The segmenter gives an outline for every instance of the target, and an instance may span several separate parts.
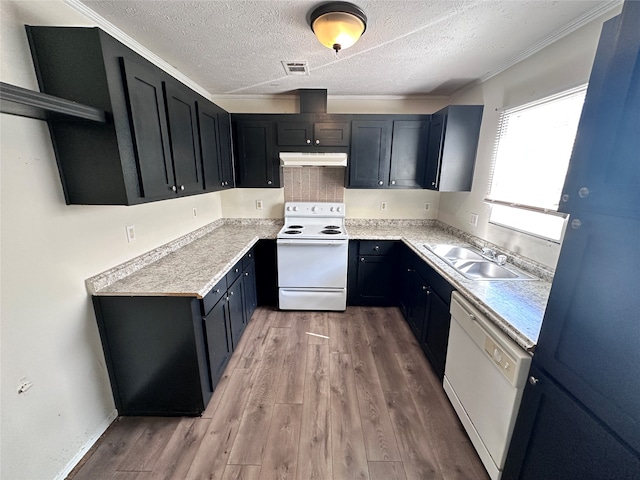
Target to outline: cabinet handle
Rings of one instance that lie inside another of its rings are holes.
[[[267,182],[268,185],[271,185],[272,183],[271,179],[270,181],[269,179]]]
[[[315,142],[317,146],[318,145],[320,144],[320,140],[316,140]]]
[[[395,179],[394,181],[393,179],[391,182],[392,185],[395,185],[396,183]]]
[[[180,188],[181,191],[184,191],[185,188],[184,185],[181,185]]]
[[[234,271],[235,273],[239,272],[239,268],[236,268]]]
[[[171,187],[171,190],[174,192],[178,191],[177,190],[176,186],[175,185]]]
[[[423,291],[426,291],[428,287],[423,285],[422,288]]]
[[[407,268],[407,272],[413,272],[414,270],[410,268]]]
[[[365,258],[363,257],[361,257],[360,261],[363,262],[365,261]]]
[[[215,292],[216,293],[220,293],[220,289],[216,289]]]
[[[221,186],[225,186],[225,182],[223,182],[225,181],[221,182]]]
[[[245,272],[244,275],[247,276],[250,274],[247,272]]]
[[[530,376],[529,378],[529,382],[530,384],[535,386],[539,381],[539,379],[533,376]]]
[[[375,245],[374,248],[375,251],[379,251],[380,248],[379,245]]]
[[[431,182],[431,185],[434,186],[437,184],[435,182]]]
[[[306,142],[307,144],[311,144],[311,140],[309,139],[307,139]]]
[[[383,185],[383,181],[379,181],[378,183],[379,185]]]
[[[231,296],[235,294],[233,293],[235,292],[231,291],[229,293]]]
[[[246,256],[248,256],[248,258],[252,258],[252,254],[250,253]]]

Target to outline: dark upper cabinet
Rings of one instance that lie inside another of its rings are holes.
[[[168,131],[166,109],[162,78],[157,72],[122,57],[122,65],[125,76],[133,143],[135,150],[136,165],[140,176],[140,187],[142,196],[149,199],[160,198],[166,198],[169,191],[175,188],[175,184]],[[174,120],[178,119],[174,111]]]
[[[437,112],[432,115],[428,142],[426,170],[424,183],[425,188],[442,191],[471,191],[473,177],[483,109],[482,105],[451,105]]]
[[[348,186],[352,188],[422,188],[425,176],[429,122],[427,118],[401,120],[394,116],[374,116],[378,119],[364,120],[360,115],[352,122],[351,151],[348,163],[349,173]]]
[[[200,154],[200,144],[198,132],[198,119],[196,107],[196,96],[191,90],[181,85],[165,82],[165,97],[169,131],[170,147],[174,172],[175,187],[178,194],[191,194],[200,192],[204,189],[202,161]]]
[[[385,120],[357,120],[352,122],[351,135],[351,148],[348,163],[348,186],[352,188],[385,188],[387,184],[391,149],[391,142],[392,122]]]
[[[224,184],[220,186],[224,189],[232,188],[235,186],[232,149],[231,123],[229,113],[223,111],[218,114],[219,138],[219,161],[220,181]]]
[[[427,155],[427,148],[429,136],[429,122],[425,120],[399,120],[393,122],[393,128],[390,167],[388,183],[391,188],[423,188]]]
[[[204,177],[213,170],[203,167],[202,142],[206,143],[207,161],[213,161],[207,148],[217,141],[209,129],[200,133],[197,108],[206,106],[220,114],[226,112],[180,83],[172,77],[98,28],[64,27],[26,27],[39,85],[42,92],[104,110],[108,120],[103,124],[83,124],[79,122],[48,122],[67,204],[131,205],[205,192]]]
[[[290,116],[279,115],[277,122],[277,142],[279,146],[289,147],[293,146],[330,147],[340,147],[349,146],[349,142],[350,122],[339,122],[335,121],[317,122],[295,119]]]
[[[279,160],[275,146],[274,122],[270,119],[265,120],[247,119],[234,115],[234,127],[236,146],[235,154],[236,160],[236,185],[241,188],[262,187],[280,187]]]

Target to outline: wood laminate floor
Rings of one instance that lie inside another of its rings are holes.
[[[285,312],[263,307],[256,310],[205,412],[198,418],[119,417],[68,477],[74,480],[143,480],[186,479],[257,480],[261,479],[318,480],[391,480],[460,479],[487,480],[488,476],[436,377],[397,308],[349,307],[346,312]]]

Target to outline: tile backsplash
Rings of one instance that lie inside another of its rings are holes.
[[[285,202],[297,201],[298,202],[344,202],[344,197],[345,167],[304,167],[283,167],[282,169],[284,184],[284,198]]]

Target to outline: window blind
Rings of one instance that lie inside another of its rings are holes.
[[[493,166],[490,178],[490,190],[485,200],[491,203],[558,215],[562,215],[557,212],[583,104],[587,86],[585,85],[562,93],[520,106],[505,110],[501,115],[497,132]]]

